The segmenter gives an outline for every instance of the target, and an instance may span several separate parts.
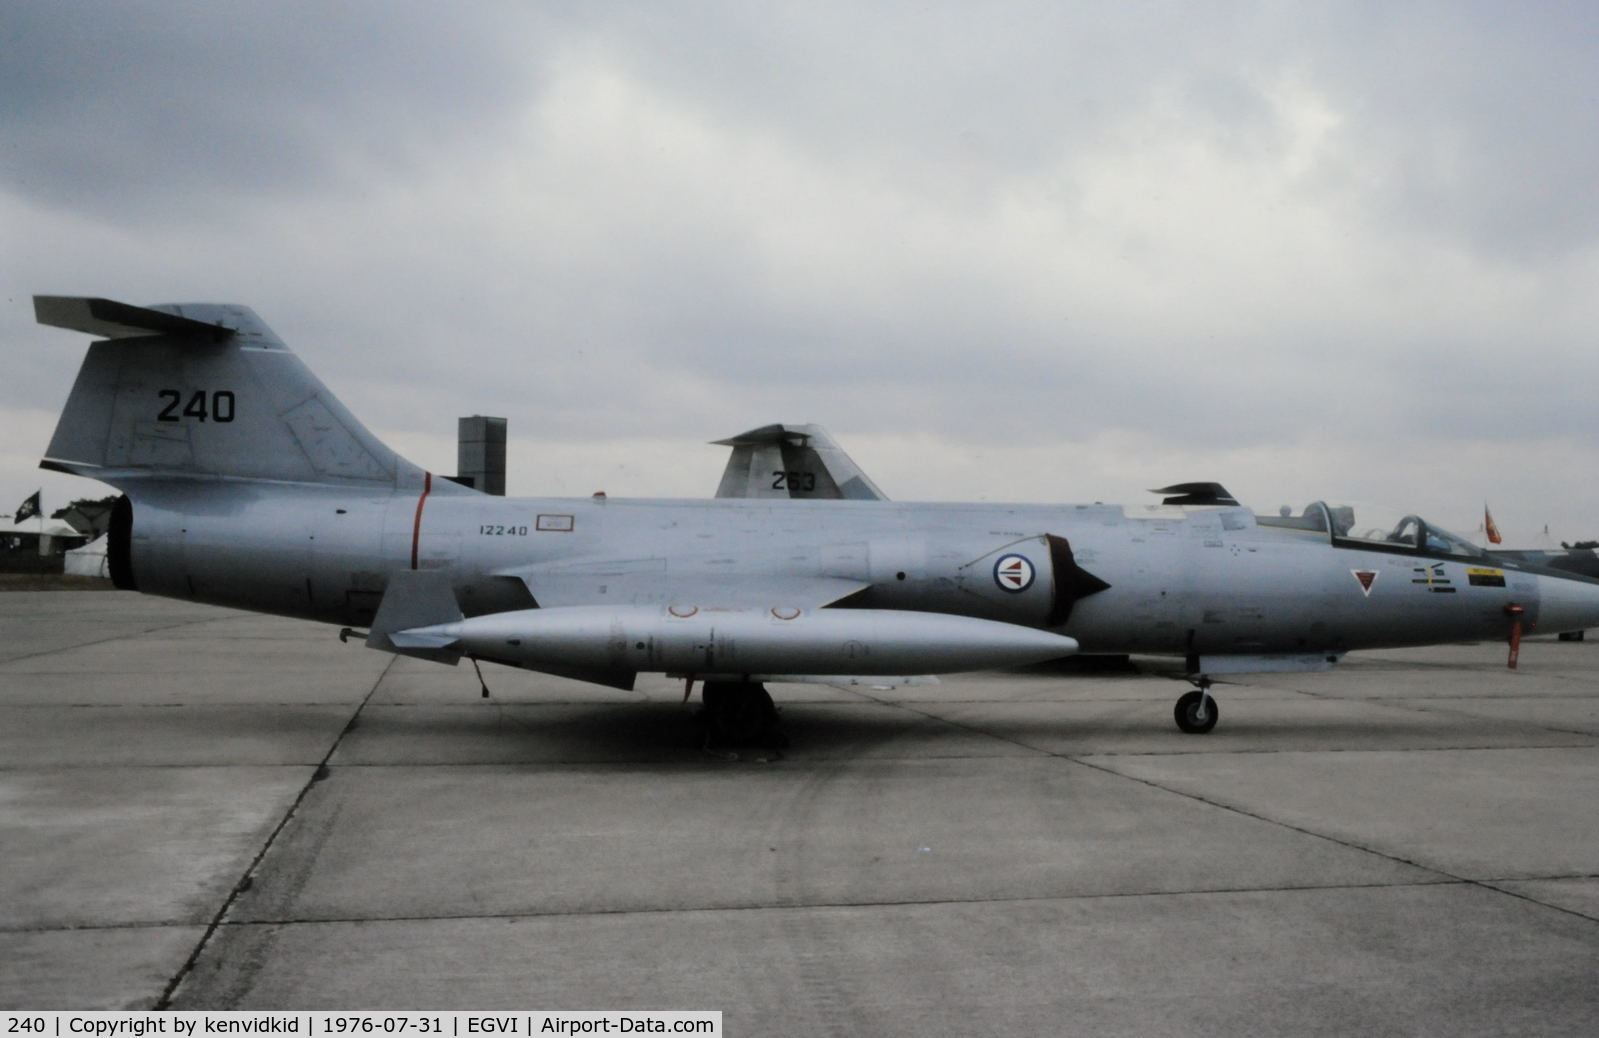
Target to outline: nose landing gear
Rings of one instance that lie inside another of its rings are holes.
[[[1210,694],[1211,680],[1202,675],[1196,678],[1188,679],[1197,687],[1183,695],[1175,702],[1174,715],[1178,729],[1189,734],[1202,734],[1210,732],[1215,726],[1219,718],[1219,711],[1216,701]]]

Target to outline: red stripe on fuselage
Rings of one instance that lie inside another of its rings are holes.
[[[418,569],[420,530],[424,506],[431,489],[431,473],[425,473],[424,487],[417,504],[413,528],[413,536],[411,550],[411,569]]]

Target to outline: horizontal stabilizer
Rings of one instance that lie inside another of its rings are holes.
[[[170,313],[102,298],[53,296],[34,296],[36,319],[40,324],[82,332],[108,339],[156,335],[205,338],[212,341],[221,341],[234,334],[234,329],[222,325],[196,320]]]

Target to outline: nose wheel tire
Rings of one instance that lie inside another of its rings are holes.
[[[1201,734],[1210,732],[1215,726],[1219,718],[1219,710],[1215,699],[1207,692],[1195,689],[1186,693],[1177,700],[1174,711],[1175,721],[1180,730],[1189,734]]]

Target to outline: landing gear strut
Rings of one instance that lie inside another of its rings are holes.
[[[1201,734],[1210,732],[1215,726],[1219,718],[1219,711],[1216,701],[1210,694],[1211,680],[1202,675],[1197,678],[1188,679],[1197,687],[1178,698],[1175,705],[1174,714],[1176,723],[1180,730],[1189,734]]]
[[[707,745],[756,745],[778,748],[788,745],[787,737],[782,733],[777,709],[766,689],[759,682],[707,681],[702,688],[703,718],[705,722]]]

